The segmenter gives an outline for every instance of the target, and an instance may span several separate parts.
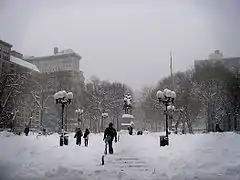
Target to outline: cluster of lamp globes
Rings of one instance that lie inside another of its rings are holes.
[[[105,118],[109,117],[108,116],[108,113],[104,112],[103,114],[102,112],[102,117]]]
[[[157,97],[159,100],[160,101],[165,102],[163,103],[174,102],[172,101],[176,98],[176,94],[175,92],[168,89],[164,89],[163,91],[159,90],[158,92],[157,90]],[[170,105],[167,106],[167,110],[172,111],[176,110],[175,109],[175,106],[174,106],[170,104]]]
[[[73,98],[73,94],[72,92],[68,92],[68,94],[65,90],[61,90],[63,91],[60,91],[54,94],[54,99],[55,99],[57,104],[60,103],[68,103],[70,104]]]
[[[78,109],[74,111],[77,113],[81,114],[85,111],[83,109]]]
[[[175,99],[176,97],[176,93],[175,92],[168,89],[164,89],[163,91],[159,90],[158,92],[157,90],[157,98],[160,100],[171,99]]]

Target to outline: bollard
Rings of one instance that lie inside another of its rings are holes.
[[[160,146],[164,146],[169,145],[169,141],[168,137],[164,136],[160,136]]]
[[[104,157],[106,156],[102,155],[102,165],[104,165]]]
[[[68,145],[68,136],[64,136],[64,145]]]

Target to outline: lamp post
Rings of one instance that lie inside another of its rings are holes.
[[[101,116],[102,117],[101,128],[103,132],[104,130],[104,125],[103,127],[104,119],[108,117],[108,113],[104,112],[103,112]]]
[[[67,104],[70,104],[73,98],[73,94],[72,92],[68,92],[68,93],[64,90],[62,91],[60,91],[54,94],[54,98],[56,102],[56,104],[60,104],[62,109],[61,116],[62,120],[61,118],[61,127],[62,133],[61,131],[62,135],[60,137],[60,146],[63,146],[63,140],[65,145],[69,144],[68,143],[68,141],[67,137],[68,139],[67,135],[65,138],[64,133],[64,109]]]
[[[82,109],[76,109],[75,112],[77,115],[78,128],[80,125],[79,125],[81,121],[81,126],[83,121],[82,117],[84,110]],[[80,117],[80,118],[79,119],[79,117]]]
[[[175,97],[176,99],[176,94],[175,92],[168,89],[164,89],[164,91],[160,91],[162,90],[157,91],[157,94],[156,94],[159,101],[159,103],[163,103],[165,106],[165,110],[166,126],[166,135],[165,137],[161,136],[160,137],[160,146],[164,146],[169,144],[168,135],[169,134],[168,131],[168,114],[169,110],[172,110],[176,108],[173,106],[172,105],[174,101]]]

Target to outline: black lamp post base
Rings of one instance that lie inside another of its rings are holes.
[[[60,137],[60,146],[67,145],[68,145],[68,136],[62,134]]]
[[[60,137],[60,146],[63,146],[64,144],[64,136],[62,134]]]
[[[169,144],[169,138],[166,136],[160,136],[160,146],[168,146]]]

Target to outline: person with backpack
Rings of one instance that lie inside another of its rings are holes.
[[[104,137],[103,139],[105,142],[105,154],[107,154],[107,147],[108,145],[109,153],[109,154],[113,154],[113,150],[112,143],[115,138],[115,144],[117,141],[117,132],[115,128],[113,128],[113,123],[109,123],[109,126],[105,129],[104,133]]]
[[[82,132],[80,128],[78,128],[75,134],[74,138],[76,138],[76,145],[79,145],[80,147],[81,143]]]
[[[83,135],[85,145],[87,148],[88,144],[89,136],[90,132],[88,128],[87,127],[84,133],[84,137]]]

